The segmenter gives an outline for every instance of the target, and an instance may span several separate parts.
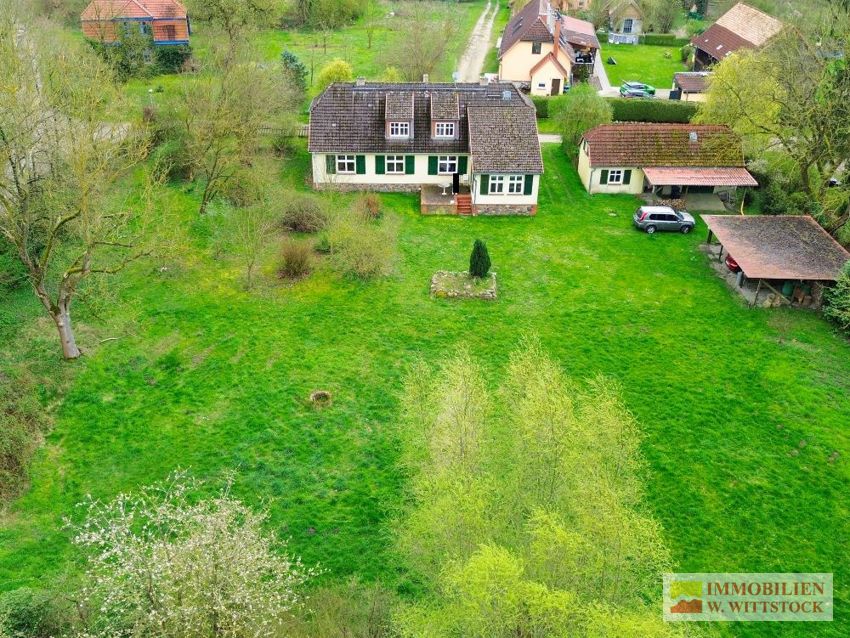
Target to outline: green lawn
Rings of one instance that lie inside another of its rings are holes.
[[[675,47],[669,47],[649,45],[630,45],[624,44],[618,45],[603,43],[603,47],[600,53],[610,82],[613,87],[617,87],[626,81],[639,81],[663,89],[671,89],[674,72],[688,70],[681,61],[679,49]],[[617,65],[610,65],[606,63],[609,56],[613,57],[617,61]],[[671,54],[669,59],[664,57],[665,53]]]
[[[520,336],[534,333],[574,378],[605,374],[622,382],[625,400],[644,430],[650,505],[661,522],[680,571],[835,571],[837,622],[816,627],[818,637],[850,634],[847,541],[850,536],[850,345],[816,314],[806,311],[749,309],[711,270],[698,246],[706,232],[647,236],[630,228],[633,197],[587,196],[556,145],[547,145],[539,214],[533,218],[421,217],[416,196],[387,194],[383,201],[399,224],[399,259],[393,276],[371,284],[346,281],[324,268],[290,287],[271,282],[254,294],[241,291],[236,267],[211,254],[209,221],[196,219],[197,197],[190,189],[169,186],[160,203],[180,212],[185,236],[179,255],[168,262],[138,265],[121,277],[115,295],[122,305],[100,309],[98,320],[79,308],[78,333],[89,355],[75,364],[57,365],[55,335],[27,291],[0,303],[1,368],[21,359],[46,368],[72,368],[61,403],[45,395],[55,409],[55,427],[31,469],[31,490],[14,504],[0,526],[0,588],[33,585],[72,567],[68,537],[60,525],[86,493],[105,498],[163,478],[177,466],[211,478],[230,468],[239,469],[238,495],[252,505],[269,507],[273,524],[307,563],[321,562],[331,580],[353,573],[399,586],[405,582],[388,549],[389,518],[399,503],[403,485],[398,467],[398,402],[404,370],[418,356],[435,364],[467,345],[496,382]],[[462,302],[429,299],[428,284],[433,271],[463,269],[475,238],[486,239],[499,281],[498,302]],[[720,627],[725,636],[775,636],[780,632],[773,624]],[[320,412],[309,407],[308,394],[318,388],[333,392],[333,406]],[[307,156],[303,152],[283,170],[284,179],[301,184]],[[782,626],[782,636],[814,635],[804,622]]]

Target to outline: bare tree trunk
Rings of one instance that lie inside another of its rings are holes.
[[[57,328],[62,346],[63,356],[66,360],[72,360],[81,357],[81,352],[77,345],[73,330],[69,309],[66,303],[56,307],[51,311],[51,315]]]

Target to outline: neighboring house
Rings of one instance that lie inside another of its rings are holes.
[[[189,43],[190,25],[186,9],[178,0],[92,0],[80,16],[83,33],[87,38],[103,43],[116,43],[120,38],[122,31],[137,30],[144,35],[150,35],[155,45],[185,45]]]
[[[634,0],[614,0],[608,4],[609,26],[609,32],[608,37],[609,43],[617,43],[638,44],[639,38],[643,30],[644,13],[639,4]]]
[[[569,11],[574,12],[589,10],[593,4],[592,0],[553,0],[553,5],[560,11],[565,12]]]
[[[701,102],[705,101],[707,97],[708,83],[712,73],[704,72],[681,72],[675,73],[670,98],[685,101]]]
[[[499,56],[499,80],[516,83],[529,90],[534,95],[558,95],[566,91],[572,83],[575,75],[583,79],[591,76],[595,59],[600,47],[592,23],[559,14],[547,0],[532,0],[513,16],[507,25],[501,40]]]
[[[513,84],[389,83],[367,83],[360,78],[356,83],[333,83],[311,103],[308,150],[312,155],[312,182],[316,189],[392,191],[421,191],[421,211],[481,214],[535,214],[540,176],[543,171],[534,106]]]
[[[637,195],[646,192],[677,197],[683,192],[718,193],[732,191],[739,186],[758,186],[755,180],[746,169],[740,140],[728,127],[716,125],[637,123],[615,123],[598,126],[584,134],[580,145],[578,171],[583,184],[590,193],[628,193]]]
[[[782,30],[783,26],[782,22],[758,10],[743,3],[738,3],[723,15],[703,33],[692,38],[691,42],[695,48],[694,70],[698,71],[709,67],[735,52],[742,49],[758,49],[764,46]]]

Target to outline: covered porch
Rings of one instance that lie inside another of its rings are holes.
[[[758,187],[756,179],[743,167],[646,167],[644,171],[648,195],[654,204],[662,200],[682,200],[686,209],[710,212],[719,212],[734,209],[738,187]]]
[[[443,184],[427,184],[422,186],[420,192],[420,212],[424,214],[472,214],[472,205],[470,189],[468,185],[462,184],[454,187],[452,181],[448,180]],[[456,188],[457,192],[452,191]]]

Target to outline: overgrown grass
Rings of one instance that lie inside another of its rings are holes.
[[[406,590],[406,580],[388,549],[389,517],[399,505],[403,480],[397,467],[399,394],[406,366],[419,356],[435,364],[464,344],[484,363],[490,380],[498,379],[520,335],[534,333],[574,379],[604,374],[622,382],[625,401],[644,428],[650,503],[661,522],[680,571],[834,571],[837,622],[818,625],[818,636],[844,636],[850,631],[847,544],[850,528],[850,434],[850,346],[820,316],[806,311],[749,309],[712,271],[698,247],[706,232],[701,222],[695,233],[648,236],[631,228],[632,197],[587,195],[556,145],[546,145],[539,214],[533,218],[469,218],[420,216],[415,195],[384,195],[384,214],[398,223],[399,260],[391,277],[367,283],[344,279],[324,267],[294,284],[269,283],[252,294],[242,290],[239,269],[211,254],[209,220],[197,219],[197,195],[190,189],[167,187],[162,202],[180,213],[185,233],[181,254],[166,263],[140,264],[121,276],[115,295],[122,303],[95,317],[81,313],[78,328],[88,356],[74,364],[68,391],[43,397],[54,413],[55,428],[32,466],[30,491],[15,503],[0,527],[0,588],[38,584],[75,566],[61,521],[87,493],[104,498],[163,478],[176,467],[189,468],[201,478],[238,468],[237,496],[254,506],[266,505],[280,536],[291,538],[290,550],[327,569],[326,581],[354,573]],[[26,290],[2,303],[3,366],[26,360],[48,371],[58,367],[56,338]],[[434,270],[463,270],[474,238],[486,240],[499,281],[499,301],[484,304],[431,299],[427,287]],[[718,628],[726,636],[774,636],[778,629],[767,622]],[[303,187],[304,151],[282,171],[282,180]],[[312,409],[307,396],[316,388],[333,392],[332,407]],[[792,622],[782,627],[782,636],[810,635],[811,627]],[[352,201],[344,196],[324,195],[338,208]]]
[[[659,89],[669,89],[672,85],[674,73],[688,69],[681,61],[679,48],[648,45],[631,45],[623,44],[619,45],[604,43],[600,53],[610,82],[613,87],[617,87],[626,81],[637,81],[649,84]],[[607,60],[610,55],[617,61],[616,65],[607,65]],[[669,59],[664,57],[665,53],[671,54]]]

